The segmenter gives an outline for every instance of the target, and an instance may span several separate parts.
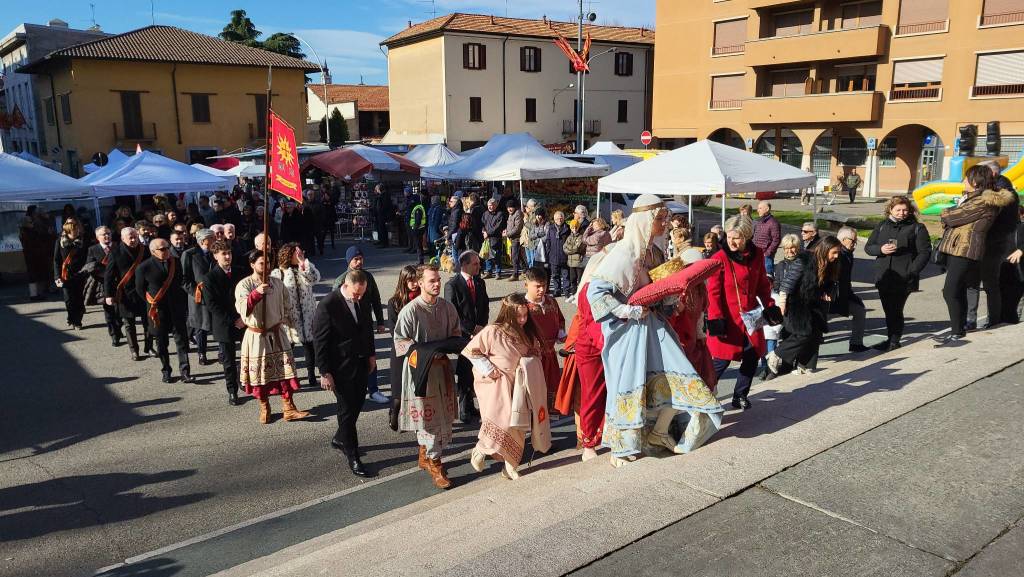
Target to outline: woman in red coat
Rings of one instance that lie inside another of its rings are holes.
[[[719,380],[732,361],[741,361],[731,406],[745,410],[751,407],[747,397],[761,358],[767,354],[766,341],[762,330],[758,329],[749,335],[741,318],[741,313],[762,306],[766,308],[775,304],[771,296],[771,282],[766,273],[762,251],[750,242],[753,235],[753,226],[749,217],[737,216],[725,222],[726,242],[722,249],[710,258],[721,261],[723,265],[718,273],[709,278],[707,284],[709,301],[708,312],[708,344]]]

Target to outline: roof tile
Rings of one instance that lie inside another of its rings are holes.
[[[416,24],[384,40],[381,44],[388,46],[407,43],[442,32],[467,32],[552,38],[558,37],[575,38],[579,29],[576,22],[563,22],[546,19],[524,19],[461,13],[453,13]],[[589,33],[594,41],[642,44],[654,44],[655,32],[650,29],[642,28],[588,25],[584,27],[585,34]]]
[[[331,104],[356,101],[359,111],[389,111],[389,91],[388,86],[372,85],[356,85],[328,84],[327,91]],[[323,101],[324,90],[322,85],[312,85],[308,87]]]

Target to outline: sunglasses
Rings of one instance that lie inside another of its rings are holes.
[[[812,230],[811,230],[802,230],[801,232],[804,234],[812,234],[816,232]]]
[[[169,247],[157,247],[153,249],[153,250],[157,252],[165,252],[169,250]]]

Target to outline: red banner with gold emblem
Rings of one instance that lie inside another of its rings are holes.
[[[269,188],[297,201],[302,202],[301,180],[294,131],[292,127],[270,110],[269,114],[270,122],[270,132],[268,140],[269,155],[268,184]]]

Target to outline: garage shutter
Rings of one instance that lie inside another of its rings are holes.
[[[920,83],[942,83],[944,58],[935,58],[933,59],[927,59],[900,61],[894,62],[893,84],[898,85]]]

